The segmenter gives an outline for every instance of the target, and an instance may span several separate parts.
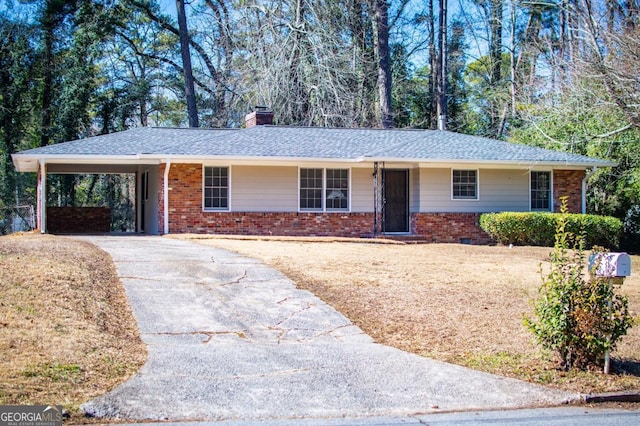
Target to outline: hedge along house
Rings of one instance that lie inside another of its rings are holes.
[[[147,234],[196,233],[266,235],[367,237],[379,235],[409,236],[433,242],[485,243],[489,241],[477,224],[482,212],[558,210],[560,196],[568,196],[570,211],[584,212],[585,180],[594,168],[614,166],[612,162],[583,156],[444,131],[385,129],[351,129],[273,126],[271,112],[258,111],[248,115],[246,129],[202,129],[140,128],[28,150],[13,155],[14,165],[19,172],[38,172],[38,224],[41,232],[47,232],[49,211],[46,205],[46,177],[48,173],[132,173],[136,175],[136,230]],[[95,219],[88,210],[70,208],[56,212],[86,231],[99,231],[91,227]]]

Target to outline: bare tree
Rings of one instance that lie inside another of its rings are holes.
[[[229,110],[230,102],[238,102],[246,99],[236,89],[233,82],[228,77],[234,73],[232,68],[235,54],[243,48],[242,44],[236,46],[230,38],[231,30],[230,16],[225,7],[224,1],[209,0],[204,3],[210,12],[199,10],[198,16],[190,16],[190,22],[198,21],[194,18],[201,17],[208,20],[205,29],[200,28],[195,32],[198,37],[193,36],[191,30],[188,38],[189,46],[194,53],[196,67],[192,69],[194,86],[198,88],[201,94],[201,103],[206,103],[210,108],[211,113],[207,119],[208,126],[232,126],[240,124],[239,115],[245,116]],[[146,1],[134,0],[126,0],[129,4],[141,11],[162,29],[176,36],[180,36],[180,31],[170,17],[162,14],[157,6]],[[177,58],[172,55],[173,51],[169,50],[162,53],[155,54],[151,58],[164,62],[181,74],[185,73]],[[210,24],[216,22],[215,26]]]
[[[191,62],[190,45],[190,39],[188,31],[184,0],[176,0],[176,5],[178,20],[181,52],[183,67],[183,73],[188,113],[189,127],[199,127],[198,113],[196,103],[193,74]]]
[[[610,2],[604,11],[595,7],[591,0],[582,0],[580,9],[576,11],[579,20],[586,36],[583,41],[585,50],[580,64],[582,68],[578,70],[585,77],[603,82],[611,99],[624,115],[632,126],[640,128],[640,77],[637,72],[640,67],[640,34],[638,30],[640,16],[638,7],[630,4],[626,7],[616,2]]]
[[[437,104],[438,126],[438,130],[446,130],[447,126],[447,73],[447,7],[448,3],[447,0],[440,0],[439,5],[440,8],[439,17],[438,65],[436,73],[437,77]]]

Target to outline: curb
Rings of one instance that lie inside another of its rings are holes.
[[[640,402],[640,391],[630,391],[628,392],[613,392],[597,394],[591,394],[582,396],[585,403],[594,403],[617,402]]]

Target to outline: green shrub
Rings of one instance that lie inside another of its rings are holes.
[[[551,261],[551,270],[547,275],[542,274],[542,284],[539,290],[539,297],[534,303],[535,318],[524,318],[525,326],[534,333],[537,341],[546,349],[558,354],[563,370],[603,365],[605,352],[613,350],[619,340],[633,324],[634,320],[629,312],[627,298],[616,294],[608,278],[592,276],[587,280],[584,275],[585,257],[583,239],[569,231],[568,215],[562,214],[557,222],[554,249],[550,255]],[[563,200],[563,211],[566,211],[566,200]]]
[[[500,213],[485,213],[480,216],[480,227],[499,243],[506,245],[511,244],[516,245],[553,246],[555,241],[555,234],[560,218],[563,218],[567,233],[583,236],[585,247],[602,246],[613,248],[619,247],[623,226],[622,222],[617,218],[606,216],[589,215],[562,213],[536,212],[504,212]]]

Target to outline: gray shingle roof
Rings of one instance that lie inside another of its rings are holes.
[[[178,157],[187,157],[208,159],[233,157],[245,159],[327,159],[361,161],[416,161],[512,163],[546,163],[585,167],[594,166],[612,166],[612,162],[584,156],[445,131],[389,129],[352,129],[272,126],[257,126],[247,129],[204,129],[140,128],[28,150],[14,155],[14,162],[22,157],[54,158],[58,156],[83,158],[137,156],[165,158]]]
[[[51,145],[24,151],[18,154],[52,155],[105,156],[113,156],[151,154],[171,151],[173,147],[179,147],[183,145],[191,145],[195,141],[204,137],[210,137],[214,138],[219,134],[229,134],[235,131],[231,129],[209,130],[193,129],[159,128],[141,127],[119,132]]]

